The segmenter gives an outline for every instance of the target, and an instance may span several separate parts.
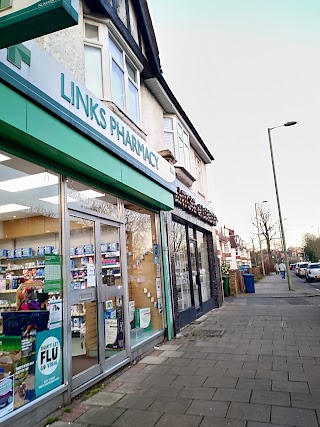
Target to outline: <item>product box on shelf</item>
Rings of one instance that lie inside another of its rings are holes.
[[[108,250],[108,243],[101,243],[101,252],[107,252]]]
[[[0,249],[0,257],[7,257],[8,253],[8,250],[6,249]]]
[[[76,255],[84,255],[84,246],[80,246],[76,248]]]
[[[147,330],[151,330],[151,312],[150,307],[145,307],[147,308],[137,308],[135,311],[135,327],[138,328],[142,328],[146,331]]]
[[[15,250],[13,249],[9,250],[8,251],[8,255],[7,253],[8,258],[14,258],[15,256]]]
[[[53,248],[52,250],[52,254],[57,255],[59,255],[59,249],[57,248]]]
[[[94,249],[93,244],[87,244],[85,245],[84,246],[84,254],[92,254],[94,253]]]
[[[113,309],[109,309],[105,311],[105,318],[108,319],[116,319],[117,317],[117,310]]]
[[[31,248],[22,248],[22,257],[28,257],[33,256],[33,249]]]
[[[38,257],[39,256],[43,256],[44,254],[44,247],[42,246],[40,247],[38,247],[37,252]]]
[[[108,243],[107,250],[109,252],[114,252],[119,250],[119,243],[117,242],[113,242],[115,243]]]
[[[76,265],[75,260],[70,260],[70,269],[72,269],[76,268]]]
[[[22,248],[18,248],[14,250],[14,257],[17,258],[21,258],[22,256]]]
[[[75,256],[76,254],[76,248],[75,247],[71,247],[70,250],[70,256]]]
[[[52,254],[54,248],[52,247],[54,246],[45,246],[44,249],[44,254]]]

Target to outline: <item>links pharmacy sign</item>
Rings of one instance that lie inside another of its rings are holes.
[[[175,172],[174,167],[167,162],[162,156],[118,116],[108,108],[106,104],[96,97],[68,71],[61,66],[58,62],[35,41],[30,41],[0,51],[0,79],[13,86],[17,90],[23,93],[58,116],[64,121],[84,134],[96,144],[111,152],[155,181],[172,192],[176,192]]]
[[[28,40],[78,24],[78,14],[79,0],[0,0],[0,48],[11,46],[19,43]]]

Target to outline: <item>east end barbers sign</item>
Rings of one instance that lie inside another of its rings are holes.
[[[0,79],[10,84],[17,90],[27,95],[43,106],[57,115],[63,120],[91,138],[97,144],[105,148],[172,192],[176,192],[175,170],[157,151],[144,140],[101,101],[97,98],[81,83],[35,41],[29,41],[20,45],[0,50]]]
[[[28,40],[78,24],[78,16],[79,0],[0,0],[0,48],[12,46],[24,41]]]

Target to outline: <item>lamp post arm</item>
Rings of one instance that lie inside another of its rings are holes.
[[[288,261],[286,245],[284,231],[282,216],[280,202],[278,189],[274,159],[273,152],[271,136],[271,130],[274,128],[268,128],[269,145],[273,172],[274,182],[276,195],[277,203],[279,218],[283,247],[285,258],[285,263],[287,272],[287,276],[288,286],[289,290],[292,290],[289,263]]]

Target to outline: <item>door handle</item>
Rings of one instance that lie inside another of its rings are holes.
[[[90,297],[92,296],[81,296],[80,294],[79,301],[81,302],[85,301],[89,301],[90,299],[90,302],[92,298]]]

